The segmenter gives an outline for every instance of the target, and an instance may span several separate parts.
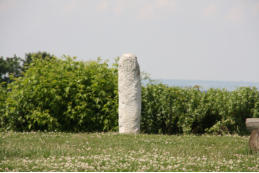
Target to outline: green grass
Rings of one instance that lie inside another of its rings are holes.
[[[24,133],[7,132],[0,134],[0,171],[259,171],[259,154],[255,153],[251,153],[248,147],[248,136],[203,136],[183,135],[179,136],[175,135],[148,135],[144,134],[136,135],[123,135],[116,133],[46,133],[37,132]]]

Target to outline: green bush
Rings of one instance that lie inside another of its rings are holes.
[[[21,131],[43,130],[54,131],[85,131],[89,132],[98,131],[116,131],[118,128],[118,106],[117,61],[112,68],[108,66],[107,62],[101,60],[84,62],[78,61],[70,57],[63,59],[59,59],[54,56],[41,55],[41,52],[36,54],[30,54],[30,64],[26,66],[26,70],[23,75],[12,79],[13,82],[8,84],[8,88],[0,86],[0,129],[5,129]],[[147,74],[142,73],[142,81],[146,80],[149,84],[142,86],[141,132],[146,133],[151,133],[174,134],[182,133],[186,134],[193,133],[197,134],[208,133],[220,134],[233,133],[246,133],[245,123],[245,119],[251,117],[259,117],[259,91],[255,88],[243,87],[231,92],[224,89],[210,89],[206,92],[200,91],[198,86],[191,88],[170,87],[162,84],[155,84],[149,78]]]
[[[9,120],[8,123],[9,128],[20,131],[41,130],[46,130],[51,131],[55,130],[62,131],[107,131],[116,130],[117,126],[117,108],[118,104],[117,87],[117,68],[109,68],[107,62],[102,62],[99,58],[97,61],[79,62],[69,57],[63,60],[54,57],[43,59],[35,58],[31,63],[29,67],[25,72],[23,77],[17,78],[7,87],[10,91],[7,95],[5,117]]]
[[[142,88],[142,113],[141,130],[146,133],[165,133],[169,134],[176,133],[209,133],[219,134],[232,133],[246,133],[245,123],[245,119],[251,117],[259,117],[258,113],[259,111],[259,91],[255,88],[243,87],[231,92],[224,89],[210,89],[206,92],[200,91],[198,87],[190,88],[169,87],[162,84],[148,84],[147,86]]]
[[[0,83],[0,129],[4,128],[5,122],[4,124],[5,120],[4,121],[5,106],[6,98],[7,94],[7,90],[4,83]]]

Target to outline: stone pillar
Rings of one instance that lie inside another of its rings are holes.
[[[249,146],[252,151],[254,151],[258,152],[259,150],[259,129],[254,129],[251,133],[249,140]]]
[[[131,54],[123,54],[120,58],[119,62],[118,75],[118,80],[119,102],[119,133],[139,133],[140,131],[141,106],[141,90],[140,71],[136,56]]]

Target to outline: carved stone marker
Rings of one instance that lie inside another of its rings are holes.
[[[141,106],[141,90],[140,71],[136,56],[132,54],[123,54],[120,58],[119,62],[118,75],[118,79],[119,101],[119,133],[139,133],[140,131]]]
[[[252,131],[249,139],[249,146],[251,150],[255,151],[259,151],[259,118],[247,118],[246,121],[246,126],[249,131]]]
[[[247,118],[246,121],[246,126],[249,131],[251,131],[255,129],[259,128],[259,118]]]
[[[259,129],[254,129],[256,130],[253,130],[250,136],[249,142],[249,146],[251,150],[255,151],[259,151]]]

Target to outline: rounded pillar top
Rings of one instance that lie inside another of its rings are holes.
[[[135,55],[131,53],[126,53],[121,56],[123,58],[136,58],[136,55]]]

